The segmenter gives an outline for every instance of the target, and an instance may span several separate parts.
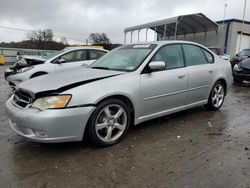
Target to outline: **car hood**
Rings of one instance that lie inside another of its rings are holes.
[[[250,71],[250,58],[249,58],[242,60],[240,64],[240,67],[244,69],[249,69]]]
[[[89,68],[85,68],[81,67],[81,68],[68,69],[68,70],[49,74],[34,78],[20,84],[19,87],[20,89],[25,90],[36,95],[39,93],[43,93],[44,92],[49,93],[58,92],[62,92],[75,87],[85,84],[103,79],[114,76],[122,74],[126,73],[125,72],[106,70],[93,69]]]
[[[239,60],[240,61],[248,57],[246,56],[235,56],[234,55],[233,60]]]

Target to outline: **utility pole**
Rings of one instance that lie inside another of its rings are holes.
[[[224,11],[223,24],[223,33],[225,29],[225,21],[226,13],[227,3],[225,3],[224,6]]]
[[[223,24],[223,30],[224,40],[227,40],[225,34],[226,36],[225,29],[225,22],[226,12],[227,4],[225,1],[224,7],[224,11]],[[227,46],[223,45],[224,46],[223,51],[225,54],[226,52],[226,50]],[[224,43],[225,45],[225,42]]]
[[[244,5],[243,18],[241,26],[241,29],[240,38],[238,52],[239,52],[241,48],[242,37],[244,25],[245,17],[246,8],[247,0],[245,0]]]

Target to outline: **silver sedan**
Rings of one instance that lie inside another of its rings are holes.
[[[37,142],[57,142],[78,141],[82,140],[84,135],[88,136],[89,141],[98,146],[106,146],[114,144],[120,141],[126,133],[130,126],[152,119],[197,106],[203,105],[212,110],[216,110],[221,107],[232,79],[231,72],[231,66],[205,47],[195,43],[180,41],[164,41],[139,44],[125,45],[105,55],[89,67],[51,74],[29,80],[21,84],[14,94],[6,103],[6,111],[9,117],[10,126],[17,134]]]

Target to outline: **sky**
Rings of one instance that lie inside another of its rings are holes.
[[[244,0],[0,0],[0,37],[0,42],[8,42],[25,40],[27,31],[20,31],[1,28],[1,26],[27,30],[52,29],[56,36],[55,39],[60,41],[60,36],[65,36],[70,44],[84,44],[90,33],[100,33],[105,32],[110,39],[112,43],[123,43],[124,39],[124,28],[167,18],[179,15],[189,14],[201,12],[214,21],[223,20],[224,14],[225,2],[227,5],[225,19],[233,18],[242,19],[243,13]],[[250,1],[247,0],[247,7],[245,19],[250,21]]]

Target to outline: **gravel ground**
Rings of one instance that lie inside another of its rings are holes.
[[[204,108],[200,107],[189,110],[143,123],[131,129],[128,134],[122,142],[114,146],[106,148],[94,148],[83,142],[56,144],[40,144],[25,140],[11,131],[8,124],[8,119],[4,111],[4,104],[11,92],[4,79],[3,72],[8,66],[0,66],[0,182],[0,187],[21,187],[26,188],[43,187],[127,187],[131,188],[138,187],[218,187],[239,187],[250,188],[250,87],[232,86],[221,109],[217,111],[208,111]]]

